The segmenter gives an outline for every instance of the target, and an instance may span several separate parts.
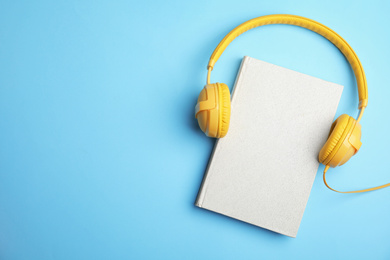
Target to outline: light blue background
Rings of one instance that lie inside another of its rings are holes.
[[[205,82],[207,60],[218,42],[235,26],[257,16],[278,13],[287,13],[305,16],[323,23],[341,34],[357,52],[364,66],[369,86],[369,104],[363,122],[363,149],[345,166],[329,172],[329,184],[344,190],[362,188],[389,182],[389,111],[390,5],[384,1],[226,1],[220,0],[176,1],[8,1],[0,0],[0,259],[299,259],[390,259],[390,189],[365,194],[343,195],[331,192],[323,186],[320,166],[296,240],[198,208],[193,205],[214,143],[199,130],[193,114],[196,98]],[[357,92],[353,75],[345,59],[335,47],[321,37],[305,29],[282,25],[273,25],[253,30],[238,38],[221,57],[212,75],[212,81],[226,82],[232,88],[242,56],[246,55],[346,86],[337,113],[357,114]]]

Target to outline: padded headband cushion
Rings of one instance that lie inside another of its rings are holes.
[[[337,119],[332,125],[330,131],[330,133],[326,142],[321,150],[319,154],[319,159],[320,163],[327,164],[329,160],[329,157],[334,150],[337,145],[341,140],[340,140],[343,135],[347,129],[348,128],[348,124],[350,120],[350,116],[344,114],[337,118]]]

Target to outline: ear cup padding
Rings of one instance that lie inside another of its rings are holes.
[[[330,131],[330,133],[326,142],[322,148],[319,154],[319,162],[325,164],[327,164],[330,158],[329,158],[332,153],[339,142],[344,140],[341,140],[343,135],[345,138],[346,134],[345,131],[346,131],[351,127],[347,128],[350,122],[350,116],[344,114],[337,118],[336,120],[332,125]]]
[[[220,138],[224,137],[227,133],[229,128],[231,111],[230,93],[229,89],[226,84],[221,83],[217,83],[218,87],[219,101],[219,123],[218,134],[218,138]]]

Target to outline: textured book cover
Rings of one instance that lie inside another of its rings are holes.
[[[317,158],[320,150],[327,138],[343,90],[342,86],[245,56],[237,77],[232,96],[232,111],[229,131],[226,137],[217,140],[212,154],[195,204],[200,207],[264,228],[292,237],[296,237],[319,165]]]

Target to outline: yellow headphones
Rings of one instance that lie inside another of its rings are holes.
[[[280,14],[282,15],[269,15],[255,18],[244,23],[235,28],[225,36],[215,49],[210,58],[208,65],[207,84],[201,92],[195,110],[195,115],[202,130],[208,137],[220,138],[224,137],[228,132],[231,110],[229,89],[226,84],[220,83],[216,83],[210,84],[210,75],[216,62],[229,44],[238,36],[251,29],[261,26],[271,24],[286,24],[298,26],[311,30],[323,36],[335,45],[343,54],[347,59],[353,69],[357,82],[359,97],[359,107],[360,112],[357,119],[345,114],[341,115],[331,126],[330,133],[326,142],[319,153],[319,162],[326,166],[324,171],[323,178],[325,185],[333,191],[340,192],[329,187],[325,178],[325,174],[330,167],[334,167],[342,165],[348,161],[361,148],[361,128],[360,121],[368,100],[367,84],[363,68],[356,54],[346,41],[334,31],[327,27],[313,20],[298,16]],[[390,182],[389,184],[384,185],[368,189],[340,193],[355,193],[375,190],[390,186]]]

